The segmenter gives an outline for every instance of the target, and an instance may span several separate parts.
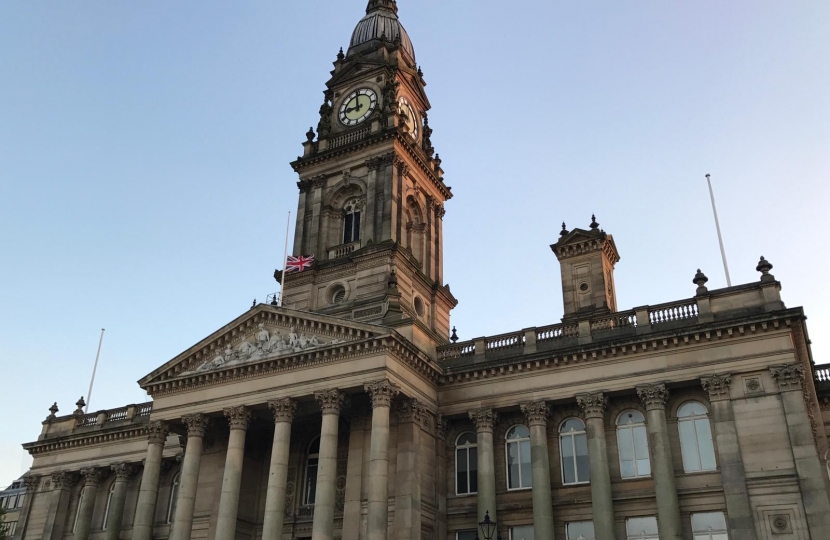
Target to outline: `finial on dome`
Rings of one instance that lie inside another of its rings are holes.
[[[595,230],[599,228],[599,224],[597,223],[595,214],[592,214],[592,221],[590,225],[590,228]]]
[[[369,0],[366,12],[371,13],[375,11],[384,10],[392,11],[393,13],[397,14],[398,9],[397,7],[396,0]]]
[[[562,225],[562,231],[560,232],[560,236],[563,237],[567,235],[568,233],[567,227],[565,222],[563,222]]]

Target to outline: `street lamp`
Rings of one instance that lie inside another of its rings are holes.
[[[486,511],[485,517],[483,521],[479,522],[479,528],[483,537],[483,540],[494,540],[494,533],[497,535],[496,540],[503,540],[500,534],[497,530],[497,525],[495,521],[492,521],[489,515],[489,511]],[[480,540],[477,532],[476,536],[476,540]]]

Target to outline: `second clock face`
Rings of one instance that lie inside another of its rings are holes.
[[[415,112],[413,108],[405,97],[400,97],[399,104],[400,111],[406,115],[406,123],[409,133],[412,137],[417,139],[418,135],[418,130],[419,124]]]
[[[341,123],[347,126],[353,126],[361,123],[366,120],[375,109],[377,105],[377,95],[372,89],[359,89],[348,95],[343,101],[340,107],[339,116]]]

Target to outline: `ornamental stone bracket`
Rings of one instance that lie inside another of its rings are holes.
[[[780,391],[801,391],[803,383],[805,370],[803,366],[799,364],[791,364],[787,365],[782,365],[770,366],[769,370],[773,378],[777,383]]]
[[[477,433],[488,432],[493,433],[494,427],[498,420],[498,414],[491,408],[485,408],[469,412],[469,416],[475,427]]]
[[[655,384],[639,386],[636,389],[637,393],[641,400],[647,411],[656,410],[664,410],[669,396],[669,392],[664,383],[658,383],[660,384]]]
[[[725,400],[730,399],[731,378],[731,374],[717,374],[710,376],[701,378],[701,383],[704,390],[708,393],[710,402]]]
[[[582,409],[586,419],[590,419],[595,418],[604,419],[605,413],[608,406],[608,399],[602,392],[596,392],[598,393],[582,394],[576,396],[577,402],[580,408]]]
[[[536,425],[547,426],[547,421],[551,413],[551,408],[543,400],[538,402],[525,403],[520,404],[520,408],[530,426]]]

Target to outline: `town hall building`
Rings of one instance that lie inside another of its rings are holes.
[[[37,440],[23,445],[33,457],[13,537],[30,540],[496,540],[830,540],[830,480],[827,463],[830,416],[830,370],[814,365],[802,307],[785,307],[771,262],[760,257],[757,281],[711,291],[701,270],[677,277],[689,294],[656,306],[618,306],[614,271],[621,258],[613,237],[593,218],[580,227],[551,232],[552,252],[561,267],[562,320],[458,342],[449,315],[458,302],[443,278],[444,217],[451,194],[432,142],[424,77],[394,0],[371,0],[347,47],[337,55],[315,128],[307,132],[301,156],[291,164],[298,177],[297,221],[292,254],[315,257],[304,271],[275,275],[282,283],[282,305],[258,304],[138,381],[153,401],[87,414],[82,399],[73,414],[61,415],[53,405]],[[478,523],[496,522],[492,538]]]

